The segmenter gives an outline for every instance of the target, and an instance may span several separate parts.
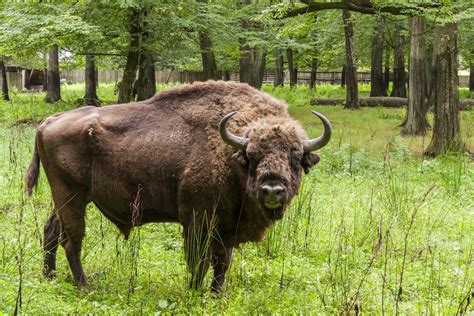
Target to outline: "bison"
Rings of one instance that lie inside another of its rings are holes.
[[[316,139],[307,139],[301,125],[291,118],[284,103],[245,84],[209,81],[185,86],[160,93],[145,101],[99,108],[87,106],[51,116],[40,123],[37,129],[33,159],[27,172],[26,187],[30,196],[38,180],[41,161],[51,188],[54,208],[44,227],[43,251],[44,255],[44,276],[53,276],[56,266],[56,252],[59,244],[63,246],[76,286],[81,287],[87,283],[81,262],[81,249],[85,231],[85,207],[91,201],[127,237],[133,227],[152,222],[177,222],[183,226],[184,246],[192,288],[200,287],[210,264],[215,271],[210,289],[220,293],[232,256],[232,249],[242,243],[261,240],[267,228],[282,217],[285,209],[299,189],[302,170],[307,173],[319,160],[319,155],[311,153],[327,144],[331,135],[331,124],[323,115],[313,112],[324,124],[324,133]]]

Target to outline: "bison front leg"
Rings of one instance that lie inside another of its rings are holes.
[[[211,261],[214,271],[214,275],[211,286],[211,291],[218,293],[222,293],[226,273],[229,267],[232,260],[232,248],[226,248],[220,245],[218,246],[214,246],[211,251]]]
[[[202,285],[203,280],[208,270],[209,266],[208,254],[209,252],[209,236],[206,229],[201,225],[193,224],[184,229],[184,248],[186,260],[191,277],[189,284],[190,288],[195,290],[199,289]]]

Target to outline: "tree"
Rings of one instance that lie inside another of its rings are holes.
[[[288,47],[287,52],[288,70],[290,78],[290,87],[293,87],[297,85],[297,72],[296,68],[294,64],[293,53],[293,51],[290,47],[289,49]]]
[[[144,12],[142,8],[130,8],[129,25],[129,29],[130,39],[126,62],[123,72],[122,80],[118,83],[117,87],[119,92],[118,99],[118,103],[127,103],[133,101],[134,98],[133,93],[133,84],[136,78],[139,60],[140,40],[142,28],[141,27]]]
[[[85,86],[84,105],[100,106],[100,102],[97,93],[97,79],[96,75],[95,56],[90,54],[86,54],[85,59]]]
[[[156,91],[155,64],[153,53],[151,49],[150,36],[150,32],[148,24],[148,14],[152,9],[151,5],[143,9],[143,20],[140,27],[142,31],[141,32],[138,61],[139,59],[138,73],[138,77],[135,82],[134,88],[136,95],[136,100],[140,101],[148,99],[155,95]]]
[[[274,85],[275,87],[280,86],[284,86],[284,65],[283,54],[282,49],[279,48],[275,49],[275,68]]]
[[[395,29],[395,43],[394,56],[393,79],[393,84],[392,91],[390,96],[395,97],[400,97],[407,98],[406,83],[405,58],[405,39],[402,33],[402,26],[401,22],[397,22]]]
[[[201,53],[203,73],[205,80],[210,79],[217,80],[220,76],[218,71],[214,54],[212,41],[209,32],[209,28],[205,25],[198,31],[199,41],[199,45]],[[207,5],[207,0],[197,0],[197,2]]]
[[[358,92],[357,71],[355,57],[355,48],[353,27],[353,23],[351,19],[351,14],[348,10],[343,10],[343,18],[345,38],[346,56],[346,61],[345,72],[346,74],[345,79],[347,87],[346,94],[346,103],[344,108],[350,109],[354,109],[359,108],[358,101]]]
[[[60,88],[59,60],[58,50],[58,46],[54,44],[50,48],[48,56],[47,82],[47,88],[45,101],[49,103],[53,103],[58,101],[61,99]]]
[[[474,92],[474,63],[472,63],[471,65],[470,63],[470,67],[469,84],[469,90],[470,92]]]
[[[432,139],[425,153],[427,156],[436,156],[451,150],[461,150],[459,107],[459,93],[458,88],[459,84],[458,71],[458,27],[457,22],[450,22],[435,27],[434,38],[437,38],[434,42],[434,68],[433,89],[434,123]]]
[[[401,132],[404,135],[424,135],[428,126],[429,126],[426,116],[427,108],[425,104],[425,83],[426,79],[425,66],[425,50],[424,37],[426,30],[426,17],[412,17],[410,20],[410,31],[411,35],[410,44],[409,90],[408,103],[406,119]]]
[[[310,88],[313,89],[314,89],[316,85],[317,74],[317,70],[318,64],[316,56],[315,58],[314,56],[311,63],[311,67],[310,84]]]
[[[389,86],[390,80],[390,51],[389,49],[385,49],[385,53],[384,70],[384,84],[387,90],[385,91],[387,91]]]
[[[261,31],[262,25],[258,25],[247,17],[243,17],[241,24],[242,30],[244,31],[242,35],[239,39],[240,51],[240,82],[244,82],[258,89],[261,88],[263,79],[262,74],[262,68],[266,63],[266,50],[257,47],[253,44],[249,42],[249,35],[256,31]],[[252,9],[251,0],[242,0],[243,9],[244,11]]]
[[[0,81],[2,88],[2,96],[3,100],[8,101],[10,100],[9,95],[7,78],[5,66],[4,61],[3,59],[0,59]]]
[[[370,95],[371,97],[382,96],[387,96],[386,86],[384,81],[383,70],[383,54],[384,50],[383,35],[383,30],[384,20],[382,16],[378,16],[376,21],[376,25],[373,37],[372,46],[372,53],[371,76],[371,88]]]

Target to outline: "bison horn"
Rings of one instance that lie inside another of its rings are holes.
[[[244,151],[248,143],[248,138],[236,136],[229,131],[227,130],[226,125],[229,119],[237,113],[236,111],[230,113],[223,117],[219,123],[219,131],[222,138],[226,143],[236,148]]]
[[[328,143],[331,137],[332,129],[331,123],[329,121],[325,116],[318,112],[314,111],[312,111],[312,113],[319,117],[322,122],[323,122],[324,128],[324,133],[320,137],[313,139],[306,139],[302,141],[303,145],[304,152],[309,152],[314,151],[323,147]]]

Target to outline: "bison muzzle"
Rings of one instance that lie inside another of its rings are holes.
[[[326,145],[331,137],[331,124],[323,115],[313,112],[322,122],[325,128],[322,137],[307,139],[301,125],[290,117],[285,104],[245,84],[207,81],[162,92],[146,101],[100,108],[84,107],[51,116],[38,125],[33,159],[27,172],[26,184],[29,195],[37,183],[41,161],[51,188],[54,208],[44,227],[44,276],[52,276],[56,268],[56,252],[59,245],[63,246],[77,287],[87,284],[80,257],[85,230],[85,207],[91,201],[127,237],[133,227],[152,222],[177,222],[183,226],[184,247],[193,289],[200,286],[210,264],[215,269],[211,289],[220,293],[232,256],[232,249],[242,243],[261,240],[267,228],[283,216],[285,209],[298,191],[302,171],[308,173],[320,158],[312,152]]]

